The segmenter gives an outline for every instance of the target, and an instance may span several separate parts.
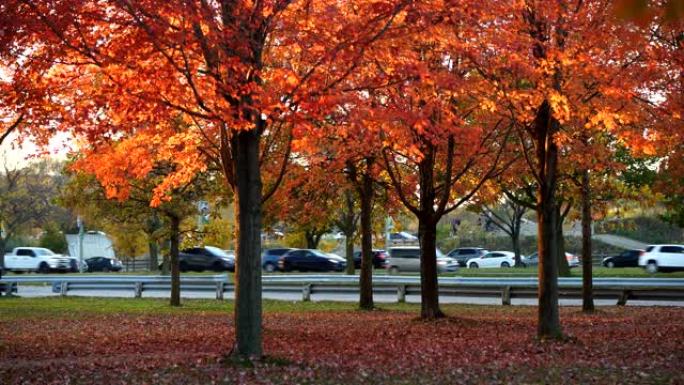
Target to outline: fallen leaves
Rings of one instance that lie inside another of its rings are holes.
[[[230,351],[234,338],[230,314],[86,315],[78,317],[17,319],[0,323],[0,379],[2,384],[87,383],[232,383],[282,384],[305,383],[325,384],[372,383],[386,384],[495,383],[644,383],[684,381],[680,363],[684,358],[684,308],[611,308],[594,315],[585,315],[574,309],[562,309],[562,319],[566,334],[573,336],[565,342],[540,342],[535,339],[535,308],[448,308],[451,318],[430,322],[417,321],[413,312],[384,311],[378,312],[350,312],[266,313],[263,338],[268,358],[252,367],[227,364],[222,358]]]

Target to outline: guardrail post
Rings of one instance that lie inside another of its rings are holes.
[[[62,281],[60,287],[60,296],[65,296],[67,295],[68,287],[68,282],[66,282]]]
[[[502,288],[502,305],[506,306],[511,305],[511,288],[510,286],[506,286]]]
[[[142,282],[136,282],[135,285],[135,295],[134,293],[135,298],[142,298],[143,284]]]
[[[617,306],[625,306],[629,297],[631,292],[628,290],[623,290],[617,301]]]
[[[406,287],[405,285],[401,285],[397,287],[397,299],[398,303],[405,303],[406,301]]]
[[[219,300],[223,300],[224,298],[224,293],[225,283],[221,281],[216,283],[216,299]]]
[[[303,286],[302,295],[302,301],[307,302],[311,300],[311,284],[307,284]]]

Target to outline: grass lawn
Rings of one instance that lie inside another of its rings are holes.
[[[0,298],[0,384],[304,384],[368,384],[391,385],[428,384],[566,384],[659,384],[684,383],[684,308],[605,308],[592,315],[584,315],[576,308],[561,308],[561,320],[568,339],[562,342],[538,341],[534,336],[536,328],[536,308],[462,305],[443,305],[448,318],[429,322],[418,320],[419,304],[383,304],[379,311],[359,312],[354,304],[264,301],[264,344],[266,359],[251,365],[237,364],[226,359],[234,340],[232,321],[232,301],[186,300],[181,308],[170,309],[165,300],[146,299],[46,298]]]

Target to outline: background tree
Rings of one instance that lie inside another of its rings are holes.
[[[56,173],[60,166],[50,162],[38,162],[19,169],[9,169],[6,163],[0,173],[0,229],[0,265],[4,266],[4,255],[7,242],[21,233],[36,227],[48,225],[51,221],[53,226],[57,226],[63,221],[69,221],[62,218],[69,216],[53,202],[62,186],[62,179]]]

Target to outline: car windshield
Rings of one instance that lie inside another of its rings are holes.
[[[445,258],[446,256],[438,249],[436,249],[436,257],[439,258]]]
[[[219,248],[211,246],[205,246],[205,249],[209,250],[210,252],[216,256],[221,257],[226,257],[228,258],[233,257],[230,254],[223,250]]]
[[[313,250],[309,250],[310,252],[316,256],[321,257],[328,258],[331,256],[327,254],[318,250],[311,249]]]
[[[51,250],[47,249],[35,249],[35,251],[36,255],[41,256],[46,256],[55,255]]]

